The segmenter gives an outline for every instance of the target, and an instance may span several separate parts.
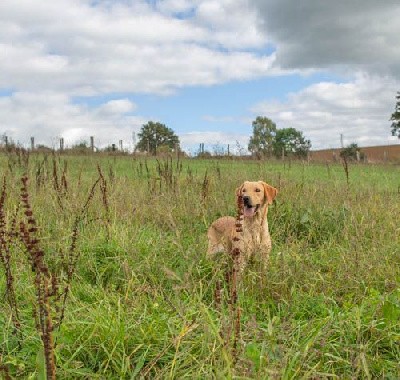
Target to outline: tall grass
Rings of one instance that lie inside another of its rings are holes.
[[[61,292],[68,282],[68,301],[64,303],[63,322],[57,326],[59,313],[53,308],[57,327],[53,332],[56,375],[60,379],[204,378],[400,378],[400,295],[399,166],[347,166],[347,174],[341,165],[314,165],[265,162],[175,160],[140,160],[129,157],[48,157],[20,154],[20,158],[0,157],[0,166],[6,175],[6,196],[1,202],[1,250],[3,266],[0,278],[0,294],[7,294],[0,306],[0,372],[9,377],[28,378],[43,374],[43,359],[38,353],[43,345],[32,315],[32,307],[37,304],[31,269],[16,238],[10,238],[22,211],[18,189],[23,172],[30,178],[29,199],[46,265],[59,281]],[[230,306],[218,303],[217,294],[226,299],[223,266],[205,258],[207,226],[218,216],[236,214],[234,189],[245,179],[262,180],[280,188],[279,195],[268,213],[273,246],[267,272],[255,262],[247,268],[237,289],[240,334],[233,357],[224,335]],[[7,291],[7,270],[13,275],[13,297]],[[10,160],[21,164],[8,169]]]

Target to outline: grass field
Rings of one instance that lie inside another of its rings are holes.
[[[2,265],[0,273],[0,364],[3,377],[27,379],[45,378],[45,356],[39,331],[37,285],[31,254],[36,249],[44,251],[44,265],[57,281],[53,295],[48,291],[48,311],[52,321],[56,372],[59,379],[226,379],[323,379],[327,378],[354,379],[399,379],[400,373],[400,166],[349,165],[348,179],[341,165],[306,165],[298,163],[222,160],[147,160],[128,157],[48,157],[32,155],[28,158],[21,156],[0,156],[0,171],[6,180],[2,230]],[[216,306],[215,287],[223,277],[224,267],[205,258],[207,226],[220,215],[236,215],[234,189],[245,179],[263,180],[280,189],[275,204],[270,207],[269,220],[273,246],[269,267],[265,273],[256,262],[248,268],[239,286],[240,332],[235,353],[226,330],[231,318],[227,302]],[[62,297],[56,297],[70,284],[61,325]],[[27,197],[21,196],[21,176],[28,174]],[[15,303],[10,296],[10,280],[7,276],[7,259],[11,271]],[[27,248],[24,232],[37,240]],[[32,217],[38,230],[32,229]]]

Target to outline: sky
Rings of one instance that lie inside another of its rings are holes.
[[[149,121],[158,121],[173,129],[180,139],[182,148],[194,155],[202,142],[209,151],[225,149],[228,143],[232,152],[246,151],[252,131],[252,122],[258,116],[268,117],[280,128],[297,128],[311,141],[313,149],[340,147],[342,137],[344,144],[356,143],[360,146],[399,144],[400,140],[391,136],[389,119],[395,107],[395,97],[400,88],[400,22],[400,2],[396,0],[340,0],[335,1],[289,0],[0,0],[0,134],[28,147],[32,135],[36,143],[56,147],[61,136],[67,146],[95,137],[95,146],[103,147],[123,140],[124,147],[131,149],[142,126]]]

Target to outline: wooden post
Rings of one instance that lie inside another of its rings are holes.
[[[64,139],[62,136],[60,139],[60,151],[62,152],[64,149]]]
[[[116,144],[112,144],[112,152],[115,152],[116,150]]]
[[[229,157],[230,155],[230,146],[228,143],[227,148],[227,153]]]
[[[94,152],[94,136],[90,136],[90,147],[92,152]]]
[[[5,135],[4,138],[4,140],[6,148],[8,147],[8,136]]]
[[[32,152],[35,148],[34,137],[31,137],[31,150]]]
[[[123,140],[119,140],[119,149],[122,153],[123,149]]]
[[[285,149],[283,146],[282,151],[282,160],[286,159],[285,158]]]

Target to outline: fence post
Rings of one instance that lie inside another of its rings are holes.
[[[60,151],[63,152],[64,148],[64,139],[62,136],[60,139]]]
[[[90,147],[92,152],[94,152],[94,136],[90,136]]]
[[[122,153],[123,149],[123,140],[119,140],[119,149]]]
[[[31,150],[32,152],[35,148],[34,137],[31,137]]]

